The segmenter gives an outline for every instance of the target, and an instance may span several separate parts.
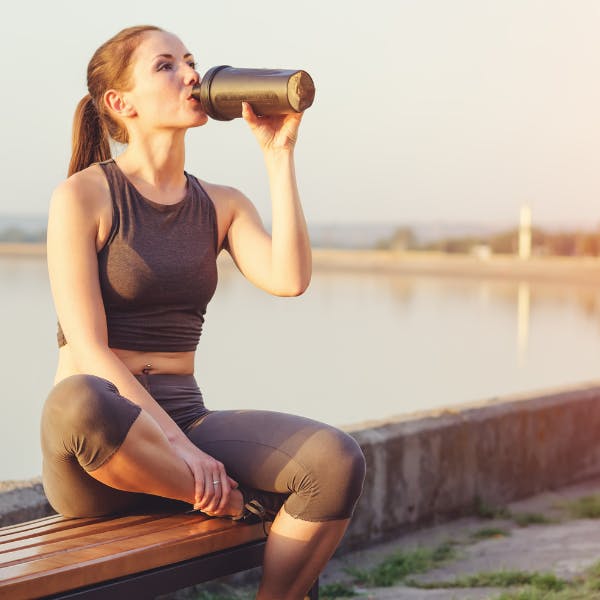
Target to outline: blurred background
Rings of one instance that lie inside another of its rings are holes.
[[[0,21],[0,54],[3,66],[0,225],[0,294],[3,343],[0,352],[4,388],[0,416],[0,480],[29,478],[40,473],[38,425],[41,406],[51,385],[56,361],[55,316],[48,285],[43,247],[48,204],[52,189],[65,177],[70,151],[71,120],[76,103],[85,93],[85,67],[96,47],[123,27],[152,23],[178,34],[195,57],[201,72],[218,63],[242,67],[304,68],[313,76],[317,91],[314,105],[306,112],[297,149],[299,184],[317,260],[312,286],[298,299],[275,299],[251,287],[226,260],[221,262],[219,291],[209,308],[197,360],[197,376],[209,408],[257,407],[296,412],[343,426],[421,410],[440,409],[506,394],[597,379],[600,352],[600,294],[593,276],[566,283],[559,277],[530,278],[517,267],[500,278],[469,266],[519,256],[519,224],[528,237],[529,261],[596,261],[600,250],[599,173],[600,3],[586,0],[390,0],[290,3],[270,1],[209,3],[149,0],[95,4],[57,0],[13,4]],[[256,143],[240,119],[229,123],[213,122],[188,133],[186,169],[203,179],[237,186],[254,201],[268,227],[270,214],[267,179]],[[402,272],[401,264],[418,254],[421,266],[436,260],[436,272]],[[469,257],[460,276],[448,276],[441,261],[459,256]],[[385,267],[359,268],[365,257],[386,258]]]

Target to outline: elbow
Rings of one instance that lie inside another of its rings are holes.
[[[76,338],[68,341],[68,343],[71,348],[71,359],[74,366],[78,371],[84,373],[89,372],[93,372],[93,366],[102,362],[103,357],[110,352],[107,344],[92,340],[80,340]]]
[[[310,275],[301,280],[291,283],[291,282],[286,285],[276,289],[272,291],[273,294],[280,297],[296,297],[300,296],[308,289],[311,279]]]

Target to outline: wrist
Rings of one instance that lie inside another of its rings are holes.
[[[263,155],[267,170],[273,170],[280,172],[284,169],[289,169],[293,171],[294,167],[294,156],[293,149],[273,149],[264,151]]]

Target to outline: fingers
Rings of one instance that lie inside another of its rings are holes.
[[[202,482],[203,494],[196,502],[195,507],[210,515],[226,514],[225,510],[228,504],[230,493],[232,486],[230,479],[227,475],[223,464],[217,461],[212,461],[212,464],[208,465],[206,469],[200,473],[198,479]]]
[[[194,477],[194,510],[199,510],[209,515],[220,516],[230,515],[232,509],[229,505],[231,498],[231,491],[239,486],[237,481],[227,475],[224,464],[197,449],[194,457],[186,456],[189,460],[188,465]]]
[[[218,471],[211,472],[211,480],[207,483],[207,487],[212,487],[212,495],[209,502],[206,506],[206,510],[210,513],[215,513],[217,510],[221,501],[222,496],[223,496],[226,479],[225,474]]]
[[[205,486],[204,479],[202,475],[198,476],[194,473],[195,487],[194,509],[200,508],[205,491]]]

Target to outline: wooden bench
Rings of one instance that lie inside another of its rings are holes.
[[[266,538],[262,523],[252,524],[207,517],[199,513],[158,513],[96,518],[76,519],[53,516],[11,526],[0,528],[0,596],[1,600],[59,599],[109,599],[145,600],[205,581],[261,566]],[[318,599],[318,580],[308,596],[312,600]]]

